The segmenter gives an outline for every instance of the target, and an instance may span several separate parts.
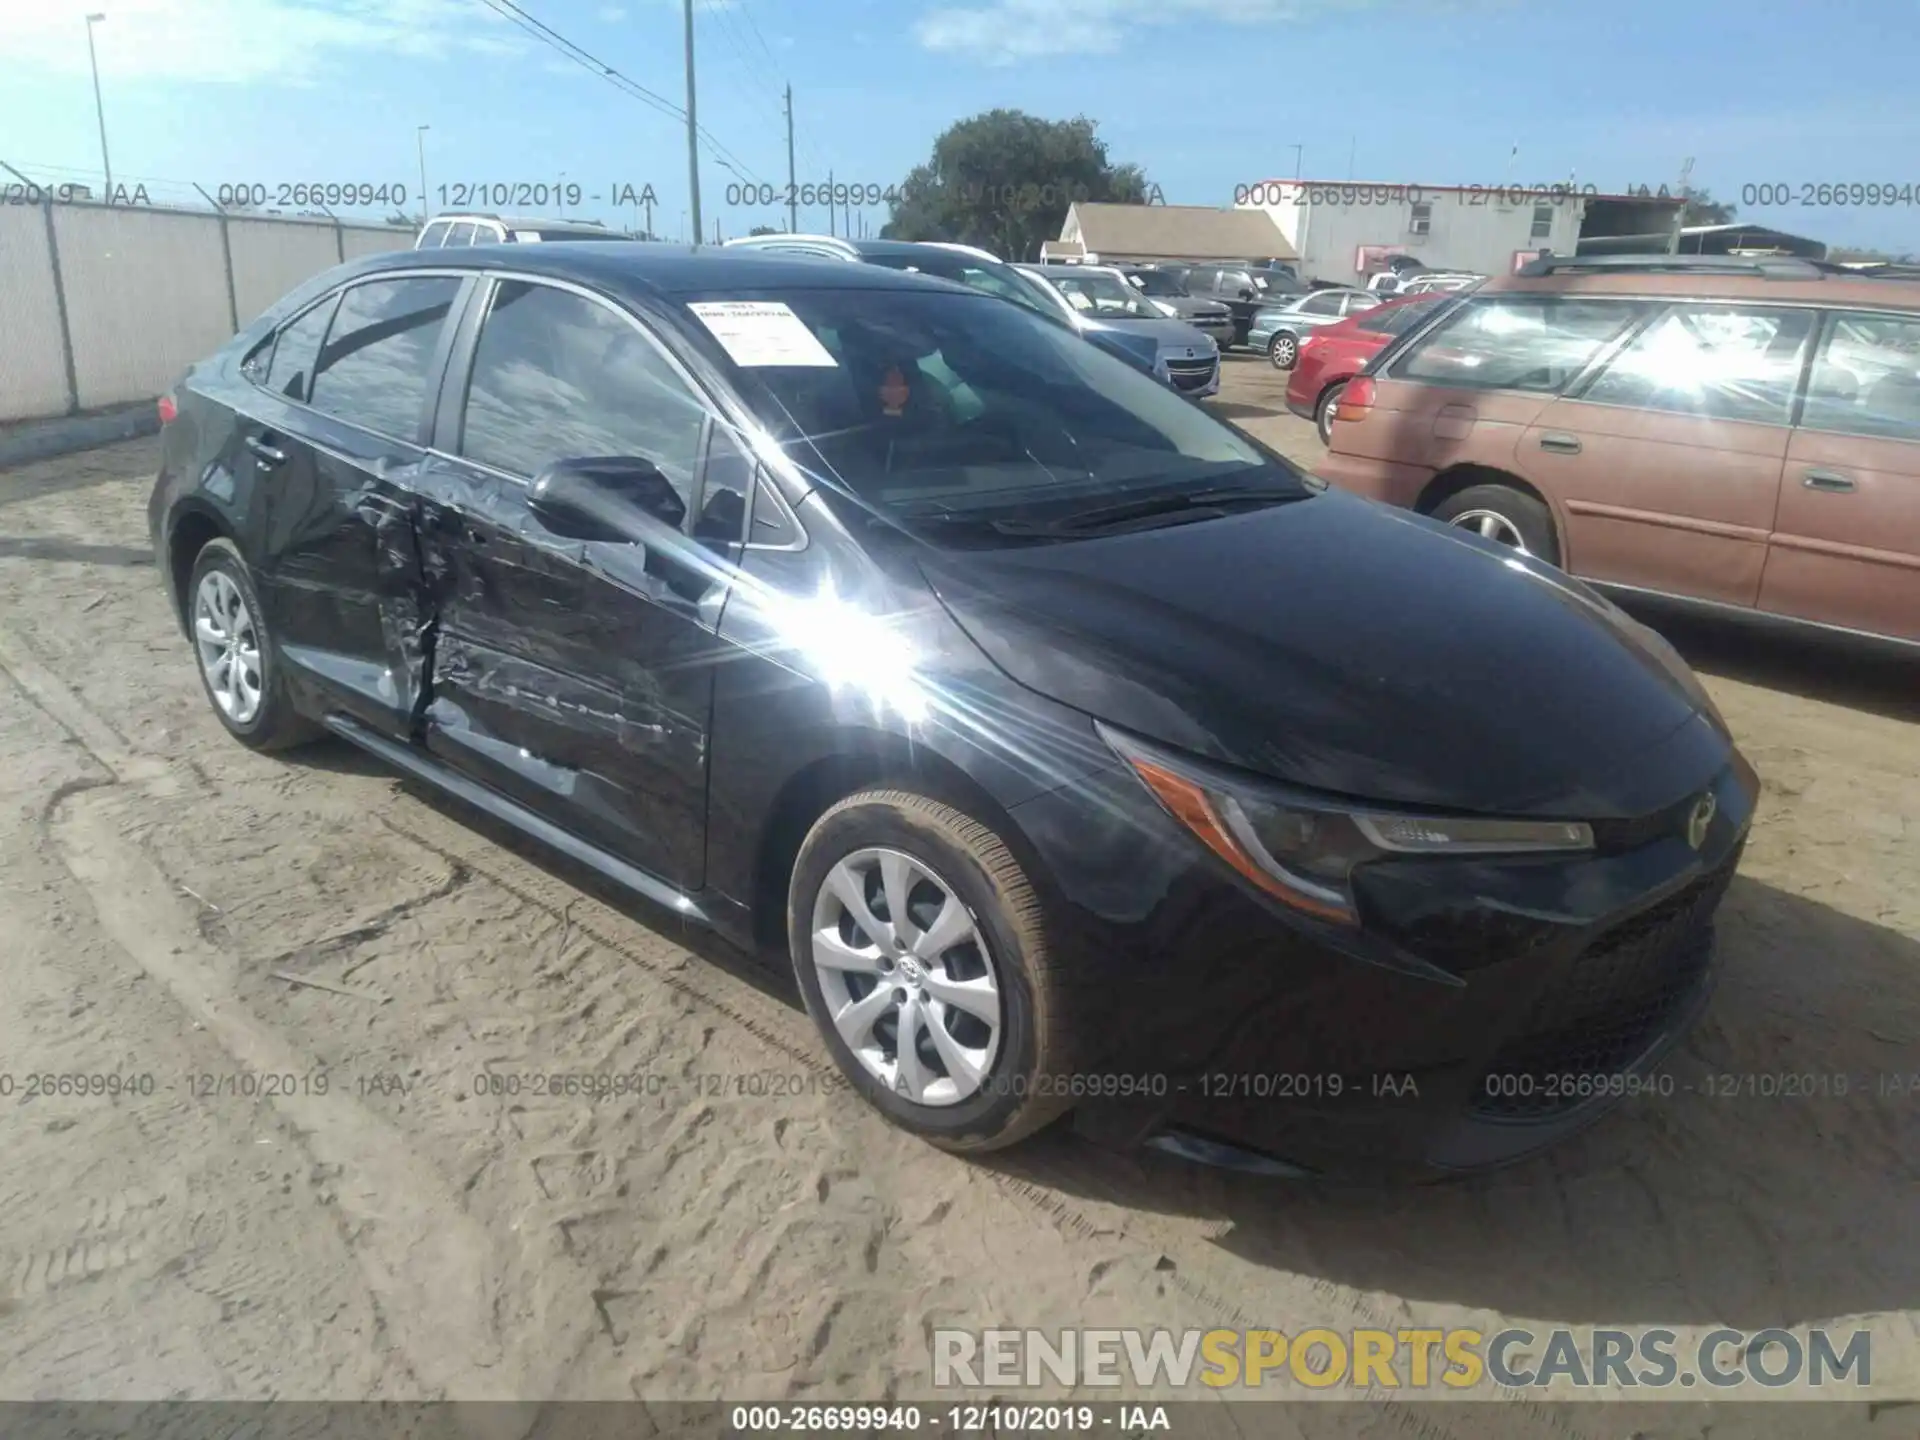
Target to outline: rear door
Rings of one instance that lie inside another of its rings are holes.
[[[287,327],[277,345],[268,383],[281,408],[254,438],[256,463],[266,466],[267,538],[262,548],[264,595],[291,679],[311,691],[319,709],[340,709],[387,733],[405,735],[418,697],[425,625],[413,528],[413,486],[423,465],[430,403],[450,342],[450,320],[466,294],[463,276],[385,275],[355,283]]]
[[[603,298],[572,287],[528,279],[500,279],[476,302],[473,346],[449,372],[421,526],[426,565],[435,582],[438,622],[425,743],[449,763],[676,885],[698,887],[704,871],[706,753],[719,619],[732,550],[746,524],[745,461],[714,432],[713,409],[659,339],[633,316]],[[637,513],[620,517],[634,543],[564,539],[548,532],[527,508],[529,483],[560,458],[643,457],[669,478],[686,506],[686,523],[674,530]]]
[[[1376,378],[1376,401],[1364,419],[1337,427],[1337,448],[1344,453],[1390,462],[1397,473],[1430,475],[1455,465],[1474,463],[1507,471],[1536,483],[1537,451],[1524,451],[1520,440],[1538,415],[1591,366],[1596,356],[1625,333],[1640,313],[1631,301],[1550,295],[1506,294],[1476,298],[1460,304],[1388,363]]]
[[[1827,316],[1798,425],[1789,438],[1782,486],[1761,589],[1760,607],[1770,612],[1910,640],[1920,640],[1920,315],[1840,311]]]
[[[1529,474],[1563,514],[1563,559],[1570,570],[1584,577],[1741,606],[1755,605],[1778,500],[1792,408],[1816,318],[1813,309],[1742,304],[1682,304],[1662,308],[1571,395],[1541,410],[1521,437],[1520,452]]]

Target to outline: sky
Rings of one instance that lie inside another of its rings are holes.
[[[1747,219],[1839,244],[1920,250],[1920,0],[1615,0],[1604,6],[1553,0],[694,0],[704,229],[732,236],[785,215],[744,188],[787,181],[783,88],[793,86],[798,181],[896,185],[950,123],[997,106],[1095,120],[1114,160],[1140,163],[1169,204],[1231,204],[1236,185],[1294,176],[1417,184],[1596,184],[1604,191],[1691,181]],[[579,204],[540,207],[633,225],[636,211],[613,198],[653,186],[657,234],[684,234],[688,195],[682,0],[510,0],[522,13],[658,98],[638,98],[506,16],[509,0],[0,0],[0,161],[37,181],[100,183],[102,159],[87,44],[90,11],[115,186],[142,185],[153,202],[203,204],[193,187],[319,183],[405,187],[409,212],[420,209],[422,148],[431,208],[454,208],[457,184],[579,186]],[[1799,204],[1802,185],[1879,183],[1894,204]],[[1762,187],[1783,187],[1794,204],[1764,206]],[[869,234],[887,218],[883,204],[859,212]],[[810,207],[801,228],[825,229],[825,208]]]

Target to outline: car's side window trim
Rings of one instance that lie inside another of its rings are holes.
[[[316,358],[324,353],[327,339],[331,336],[333,319],[337,317],[337,303],[346,292],[363,284],[395,280],[430,278],[450,278],[469,283],[475,278],[474,271],[444,267],[433,268],[383,271],[357,277],[329,292],[276,329],[275,346],[277,351],[278,333],[322,304],[336,303],[336,316],[330,317],[326,333],[322,338]],[[392,435],[345,416],[318,408],[304,399],[297,400],[289,396],[278,396],[280,400],[332,423],[343,424],[375,437],[428,449],[417,435],[414,439]],[[435,364],[444,363],[443,345],[451,328],[443,323],[441,341],[436,347]],[[461,295],[472,288],[468,284],[450,305],[449,320],[462,305]],[[435,376],[431,372],[428,377],[429,394],[435,389]]]

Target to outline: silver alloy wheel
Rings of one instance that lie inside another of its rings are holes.
[[[1524,553],[1530,553],[1518,527],[1511,519],[1495,511],[1484,509],[1470,509],[1452,517],[1448,523],[1459,528],[1473,530],[1482,537],[1516,549]]]
[[[1276,368],[1290,369],[1297,360],[1298,343],[1292,336],[1283,334],[1275,337],[1269,349],[1270,359]]]
[[[823,881],[813,907],[811,953],[827,1015],[866,1071],[900,1098],[931,1107],[952,1106],[976,1095],[994,1064],[1003,1027],[999,984],[981,926],[953,888],[921,860],[891,849],[870,848],[854,852],[836,863]]]
[[[241,590],[229,575],[218,569],[209,570],[198,585],[194,613],[194,637],[208,688],[220,710],[235,724],[246,725],[256,717],[262,701],[263,685],[258,630]]]
[[[1331,435],[1334,423],[1337,418],[1338,396],[1344,386],[1340,386],[1326,398],[1321,407],[1321,415],[1317,425],[1323,444],[1330,445]]]

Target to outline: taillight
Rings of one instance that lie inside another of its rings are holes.
[[[1360,376],[1349,382],[1341,392],[1334,414],[1335,422],[1365,419],[1376,399],[1376,383],[1371,376]]]
[[[164,426],[171,423],[177,419],[178,409],[173,397],[169,394],[160,396],[157,406],[159,422]]]

